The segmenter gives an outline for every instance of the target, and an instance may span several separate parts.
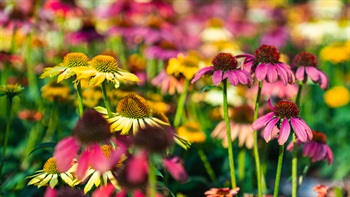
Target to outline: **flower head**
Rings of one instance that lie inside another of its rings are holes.
[[[187,79],[189,80],[193,78],[194,74],[198,71],[199,64],[200,62],[200,58],[198,54],[194,52],[192,52],[187,55],[180,54],[175,58],[171,58],[166,69],[167,73],[176,77],[180,77],[183,76]]]
[[[232,54],[228,53],[219,53],[212,61],[212,66],[206,67],[199,70],[195,75],[191,82],[192,83],[193,83],[199,79],[205,74],[212,74],[212,79],[213,83],[217,86],[225,79],[228,78],[228,80],[232,85],[236,86],[240,83],[243,84],[247,84],[252,83],[253,79],[247,71],[242,70],[238,68],[238,63],[236,59]]]
[[[88,78],[92,77],[89,82],[90,85],[99,85],[106,80],[111,82],[115,84],[115,88],[119,88],[120,81],[127,82],[140,82],[139,78],[135,75],[119,68],[119,65],[117,61],[114,57],[107,55],[97,55],[89,62],[89,66],[84,66],[76,67],[72,70],[77,74],[77,81],[82,80],[80,79]]]
[[[73,186],[79,184],[79,181],[73,177],[73,173],[75,172],[76,168],[77,167],[73,165],[70,169],[65,172],[60,172],[57,170],[56,163],[55,159],[51,157],[45,163],[42,170],[37,171],[34,175],[28,177],[26,178],[31,178],[31,179],[28,184],[29,185],[36,185],[38,188],[42,186],[46,186],[48,185],[52,188],[54,188],[58,183],[59,179],[63,180],[64,182],[70,186]]]
[[[336,86],[326,91],[324,95],[324,100],[326,104],[332,108],[337,108],[348,104],[350,100],[350,94],[349,89],[343,86]]]
[[[329,81],[327,76],[324,72],[317,68],[318,64],[317,59],[315,55],[309,52],[299,52],[295,57],[293,61],[293,70],[295,70],[295,75],[297,80],[305,82],[309,76],[313,82],[314,82],[318,83],[322,89],[327,89],[329,84]]]
[[[294,75],[289,65],[279,61],[280,57],[280,54],[276,47],[269,45],[261,45],[254,53],[254,55],[248,54],[244,54],[236,56],[238,58],[245,57],[244,61],[242,62],[244,70],[246,70],[252,74],[254,74],[255,78],[259,81],[265,80],[270,83],[275,83],[279,78],[285,85],[288,83],[292,84],[295,80]]]
[[[58,75],[57,83],[65,79],[69,78],[76,74],[70,69],[74,67],[84,66],[88,66],[88,62],[89,60],[87,56],[83,53],[75,52],[71,53],[68,53],[64,58],[62,63],[61,63],[57,66],[49,68],[45,68],[43,74],[39,78],[54,77]]]
[[[127,135],[132,128],[134,135],[141,128],[146,128],[146,125],[148,125],[156,127],[160,127],[160,125],[169,125],[169,124],[153,116],[153,113],[149,105],[146,100],[142,97],[136,94],[131,93],[127,95],[119,102],[115,113],[113,113],[113,117],[107,119],[111,124],[111,128],[112,132],[120,131],[122,135]],[[95,109],[104,115],[108,114],[107,113],[106,109],[102,107],[96,107]]]
[[[179,79],[174,76],[175,75],[168,74],[166,70],[162,70],[151,82],[153,86],[160,87],[162,93],[167,93],[171,95],[175,94],[175,92],[180,93],[183,91],[184,85],[184,80]]]
[[[318,193],[317,197],[326,197],[328,193],[329,189],[329,187],[326,187],[328,186],[317,184],[319,185],[314,186],[313,189],[314,191]]]
[[[71,93],[71,91],[69,87],[61,83],[57,83],[56,81],[52,81],[42,87],[41,89],[42,97],[47,99],[51,101],[67,101],[71,99],[70,91]]]
[[[269,105],[272,111],[269,113],[259,118],[253,123],[252,128],[255,130],[265,127],[263,131],[263,136],[266,142],[268,142],[274,137],[272,132],[275,126],[279,129],[278,142],[281,146],[288,140],[289,135],[292,128],[300,141],[305,142],[312,139],[312,132],[308,125],[306,124],[304,120],[299,117],[299,110],[296,104],[290,101],[282,100],[276,103],[274,107],[271,104],[269,99]]]
[[[8,85],[4,85],[0,86],[0,97],[3,96],[7,96],[7,98],[12,99],[16,96],[20,94],[23,90],[24,89],[21,85],[17,84],[6,84]]]
[[[207,197],[232,197],[236,195],[240,189],[240,188],[237,187],[233,189],[225,188],[212,188],[204,193]]]
[[[177,131],[178,135],[182,138],[192,143],[201,143],[205,141],[206,137],[205,133],[201,130],[200,125],[198,122],[191,121],[187,122],[178,128]]]
[[[303,157],[310,157],[312,162],[316,162],[322,160],[328,160],[328,164],[332,164],[333,162],[333,153],[327,143],[327,138],[325,134],[320,132],[314,131],[312,131],[313,136],[312,140],[304,143],[302,153]],[[292,150],[294,146],[294,142],[293,144],[292,142],[288,145],[287,150]],[[298,145],[302,144],[299,140],[297,144]]]

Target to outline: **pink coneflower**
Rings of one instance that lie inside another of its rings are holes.
[[[255,51],[254,55],[248,54],[244,54],[236,56],[238,58],[245,57],[244,61],[242,62],[244,70],[246,70],[252,74],[254,74],[255,78],[259,81],[265,80],[270,83],[275,83],[278,79],[282,80],[283,84],[291,83],[291,84],[295,82],[295,78],[293,73],[289,65],[285,63],[279,61],[280,57],[280,54],[276,47],[269,45],[262,45]]]
[[[303,157],[310,157],[312,162],[315,162],[323,160],[328,160],[329,165],[333,163],[333,153],[327,143],[327,139],[326,135],[320,132],[314,131],[312,131],[313,137],[311,141],[308,141],[304,144],[302,153]],[[288,145],[287,150],[293,150],[294,145],[293,141]],[[301,145],[302,144],[298,139],[297,144],[297,145]]]
[[[65,17],[74,16],[80,16],[84,13],[83,12],[81,8],[77,7],[74,1],[55,0],[49,0],[45,2],[43,9],[46,11],[51,12],[56,15],[59,16]]]
[[[104,153],[99,144],[105,144],[116,145],[116,141],[111,136],[110,127],[109,123],[105,120],[101,114],[92,109],[85,112],[73,130],[73,136],[62,139],[55,147],[54,158],[57,162],[56,164],[58,171],[63,172],[69,169],[72,164],[73,159],[77,156],[78,152],[82,147],[82,151],[78,159],[78,165],[76,175],[78,179],[83,180],[90,165],[96,170],[103,173],[110,169],[119,159],[121,155],[120,153],[121,149],[117,149],[112,151],[110,160]]]
[[[184,80],[177,79],[175,76],[171,75],[170,75],[164,70],[163,70],[151,81],[152,85],[153,85],[160,88],[162,93],[167,93],[171,95],[172,95],[176,92],[180,94],[181,93],[182,93],[184,85]]]
[[[295,133],[300,141],[305,142],[312,139],[312,132],[308,125],[306,124],[304,120],[299,117],[299,110],[296,104],[290,101],[282,100],[276,103],[274,107],[271,104],[269,99],[268,103],[270,108],[273,111],[259,118],[253,123],[252,128],[255,130],[265,127],[262,134],[266,142],[269,142],[273,137],[273,129],[276,125],[279,130],[278,141],[279,145],[283,145],[287,140],[289,136],[291,127]]]
[[[297,95],[298,90],[298,86],[295,84],[290,84],[284,85],[282,81],[277,81],[274,83],[270,83],[266,81],[263,81],[262,90],[261,89],[261,94],[267,98],[277,97],[283,99],[291,99]],[[258,88],[258,85],[253,85],[246,93],[247,97],[249,97],[257,92]]]
[[[239,83],[244,84],[248,84],[252,83],[253,80],[251,76],[247,71],[243,70],[242,70],[238,67],[238,63],[236,59],[232,54],[228,53],[218,53],[220,54],[216,55],[212,61],[212,66],[201,68],[195,75],[191,82],[192,83],[193,83],[199,79],[205,74],[211,74],[214,85],[218,86],[224,79],[228,78],[228,80],[232,85],[237,86]]]
[[[308,77],[314,82],[318,84],[319,84],[322,89],[327,89],[329,85],[329,81],[327,76],[324,72],[317,68],[318,64],[317,59],[315,55],[309,52],[299,52],[295,57],[293,61],[292,67],[295,72],[296,79],[305,83],[308,78]]]
[[[206,196],[207,197],[232,197],[236,195],[240,189],[241,188],[237,187],[233,189],[225,188],[212,188],[204,193]]]
[[[288,27],[282,26],[276,26],[278,27],[274,27],[267,32],[263,34],[260,38],[260,43],[263,44],[272,45],[278,48],[284,47],[287,43],[290,37],[290,31]]]
[[[74,32],[67,34],[67,38],[68,42],[74,45],[77,45],[83,43],[90,43],[90,42],[99,40],[103,39],[103,36],[96,31],[94,24],[93,25],[91,21],[85,21],[81,29],[75,32]]]
[[[231,133],[231,140],[233,141],[237,139],[238,136],[239,146],[241,147],[244,145],[249,149],[253,148],[254,138],[253,131],[251,127],[251,123],[253,122],[253,114],[254,112],[252,108],[248,105],[243,105],[236,107],[232,110],[232,114],[230,123]],[[211,134],[211,136],[215,138],[222,139],[222,143],[223,147],[228,147],[226,127],[225,121],[221,121],[215,128]]]
[[[175,157],[168,158],[164,158],[162,161],[165,168],[167,169],[174,179],[182,183],[186,182],[188,178],[188,176],[185,170],[183,165],[183,161],[178,157],[174,156]]]
[[[183,52],[175,42],[167,41],[168,40],[163,40],[145,49],[145,56],[151,59],[168,60],[171,58],[177,57],[177,55]]]

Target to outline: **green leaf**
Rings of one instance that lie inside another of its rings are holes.
[[[28,156],[32,154],[34,152],[40,149],[45,148],[54,148],[56,144],[57,143],[52,142],[48,142],[46,143],[42,143],[35,148],[30,152]]]
[[[217,86],[208,86],[210,85],[206,86],[202,89],[201,94],[205,91],[215,88],[222,89],[221,87]]]

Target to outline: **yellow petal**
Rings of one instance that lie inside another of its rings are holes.
[[[53,188],[57,185],[58,181],[58,180],[57,176],[58,178],[57,174],[54,174],[51,179],[49,183],[49,185],[52,189]]]

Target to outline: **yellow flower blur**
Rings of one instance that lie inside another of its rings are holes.
[[[45,85],[41,88],[42,97],[47,99],[51,101],[67,101],[71,99],[70,91],[71,91],[69,87],[65,85],[60,83],[56,83],[56,81],[51,81],[51,82]]]
[[[178,128],[177,132],[180,137],[192,143],[201,143],[205,141],[206,137],[206,135],[201,131],[200,126],[198,122],[190,121]]]
[[[334,64],[335,64],[348,61],[350,60],[350,41],[346,41],[348,42],[340,43],[335,43],[331,45],[329,45],[325,47],[320,51],[320,55],[321,59],[328,61],[329,61]]]
[[[178,76],[183,75],[186,79],[190,80],[199,69],[200,57],[198,53],[194,51],[190,52],[189,52],[187,56],[182,55],[184,54],[180,54],[175,58],[171,58],[169,61],[168,67],[167,67],[166,71],[169,75],[173,75],[176,77],[180,77]]]
[[[350,98],[350,94],[348,89],[342,86],[338,86],[334,87],[325,92],[324,97],[325,103],[329,106],[333,108],[337,108],[345,105],[349,103]]]

